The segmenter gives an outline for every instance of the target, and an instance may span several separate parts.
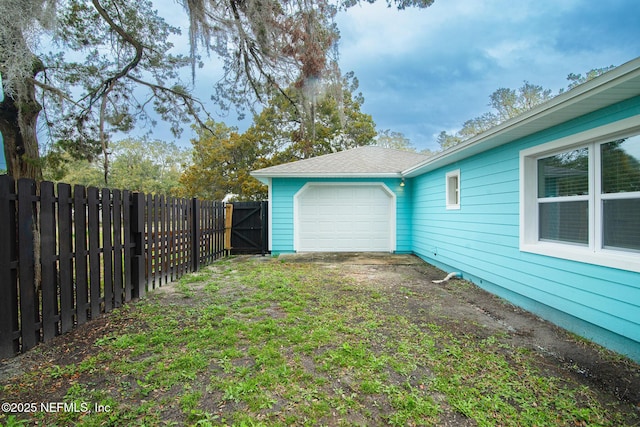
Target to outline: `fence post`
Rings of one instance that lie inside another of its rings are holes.
[[[0,228],[0,276],[3,280],[0,280],[0,358],[6,358],[14,356],[19,351],[19,345],[15,335],[18,329],[17,270],[12,264],[16,257],[17,244],[16,239],[15,190],[15,183],[12,177],[3,174],[0,178],[0,224],[4,224]]]
[[[199,270],[200,258],[200,202],[197,198],[193,198],[192,201],[193,206],[192,207],[192,244],[193,270],[194,272]]]
[[[269,246],[268,237],[268,227],[269,229],[268,220],[269,220],[268,215],[268,201],[261,201],[261,232],[262,236],[261,253],[264,257],[268,251]]]
[[[144,225],[144,214],[145,198],[143,193],[133,193],[132,195],[130,240],[133,245],[131,261],[131,268],[132,298],[140,298],[144,296],[146,292],[145,267],[144,252],[145,254]]]
[[[225,204],[224,225],[224,248],[228,256],[232,248],[231,243],[231,238],[233,218],[233,204],[229,203]]]

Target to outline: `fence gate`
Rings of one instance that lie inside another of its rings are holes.
[[[268,251],[268,236],[267,232],[268,228],[268,202],[264,201],[260,202],[233,202],[233,209],[231,239],[231,254],[260,254],[265,255]]]

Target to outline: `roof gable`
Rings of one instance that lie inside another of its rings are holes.
[[[364,146],[338,152],[257,170],[250,174],[257,178],[282,177],[342,177],[346,176],[353,177],[400,177],[402,171],[424,162],[429,157],[424,155],[413,152],[391,149],[374,146]]]

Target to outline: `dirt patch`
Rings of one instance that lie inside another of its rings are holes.
[[[331,254],[303,254],[282,256],[277,259],[269,257],[237,257],[231,263],[239,263],[257,259],[262,262],[311,263],[338,276],[348,278],[353,285],[365,291],[364,295],[376,299],[386,312],[396,313],[419,327],[429,324],[441,325],[461,336],[483,339],[496,336],[511,348],[518,347],[535,354],[541,371],[571,379],[577,383],[587,385],[598,393],[597,400],[605,404],[616,401],[625,403],[630,412],[640,413],[640,366],[596,345],[581,340],[561,329],[463,280],[453,279],[437,284],[432,281],[443,279],[446,273],[411,255],[335,253]],[[0,400],[21,401],[61,401],[69,386],[61,381],[52,381],[47,389],[22,390],[19,396],[3,396],[1,387],[7,384],[16,384],[24,374],[36,374],[46,368],[81,362],[100,353],[101,348],[94,343],[106,335],[129,328],[151,328],[153,325],[135,324],[128,319],[126,306],[115,316],[106,316],[88,323],[70,333],[43,344],[27,354],[8,360],[0,361]],[[200,298],[185,298],[184,290],[174,283],[151,293],[168,305],[198,305]],[[454,410],[445,411],[440,418],[440,425],[476,425],[471,420]],[[220,413],[231,410],[232,404],[221,405],[221,396],[212,396],[206,401],[212,406],[205,409]],[[280,305],[272,303],[263,308],[263,315],[280,320],[285,315]],[[326,378],[330,386],[350,390],[350,377]],[[314,373],[316,368],[312,357],[302,357],[300,362],[307,372]],[[72,378],[75,383],[92,382],[91,387],[102,387],[96,381],[96,376]],[[184,421],[175,407],[167,408],[166,419]],[[242,295],[246,288],[238,287],[219,290],[224,295],[235,294]],[[375,413],[383,413],[388,409],[372,401],[369,409],[375,418]],[[367,423],[357,413],[348,421],[353,424]],[[214,264],[202,274],[223,274]],[[197,282],[190,286],[191,292],[198,292],[206,284]],[[239,358],[234,363],[252,365],[252,358]],[[120,383],[136,383],[135,379],[120,379]],[[337,424],[336,420],[325,419],[327,425]],[[233,269],[225,269],[225,274],[233,274]],[[438,403],[446,409],[444,398]],[[411,386],[419,388],[421,384],[416,383]],[[389,372],[390,379],[395,373]]]
[[[463,335],[476,335],[479,340],[500,331],[510,344],[528,349],[538,354],[547,369],[569,372],[576,380],[589,384],[618,399],[636,405],[640,411],[640,367],[635,363],[597,345],[581,340],[564,330],[466,281],[453,278],[437,285],[432,281],[446,278],[446,273],[426,263],[414,255],[392,255],[380,253],[307,253],[280,256],[290,262],[315,263],[324,268],[335,269],[337,274],[347,274],[363,285],[389,293],[394,296],[386,303],[390,310],[395,310],[419,322],[448,319],[447,327],[454,329]]]
[[[462,334],[475,334],[480,338],[499,332],[514,346],[523,347],[537,353],[547,364],[572,373],[575,378],[595,386],[619,399],[635,404],[640,410],[640,365],[602,347],[578,338],[565,330],[488,292],[464,280],[452,279],[440,284],[434,284],[432,280],[440,280],[444,278],[443,272],[412,256],[415,262],[407,262],[404,255],[397,258],[391,256],[387,267],[380,268],[376,257],[373,264],[366,264],[367,257],[360,257],[358,266],[352,265],[347,268],[355,276],[389,290],[395,290],[397,297],[393,309],[407,310],[411,318],[418,318],[430,310],[449,313],[450,321],[447,326],[452,326]]]

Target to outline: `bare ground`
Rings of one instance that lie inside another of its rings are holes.
[[[302,254],[280,257],[287,262],[313,263],[338,275],[349,276],[358,283],[386,296],[382,303],[417,323],[428,319],[447,323],[446,328],[466,336],[475,336],[481,339],[499,333],[511,345],[528,349],[538,355],[542,367],[549,372],[589,386],[598,393],[597,399],[603,403],[620,402],[631,418],[640,416],[640,365],[579,338],[531,314],[500,299],[465,281],[454,279],[435,285],[432,280],[445,278],[443,272],[410,255],[366,254],[340,254]],[[21,375],[48,366],[78,363],[101,350],[93,344],[100,337],[126,327],[126,316],[119,316],[121,320],[114,322],[108,315],[80,327],[70,333],[40,345],[36,350],[9,360],[0,360],[0,385],[19,383]],[[20,396],[3,396],[0,387],[0,401],[50,401],[61,400],[68,385],[54,382],[47,389],[22,391]],[[185,301],[173,285],[154,291],[158,298]],[[450,413],[448,418],[442,419],[443,425],[475,425],[459,414]],[[242,262],[249,257],[238,257],[235,261]],[[257,258],[271,263],[272,258]],[[336,378],[338,383],[349,378]],[[82,382],[81,376],[74,381]],[[96,378],[92,378],[94,388]]]
[[[297,262],[314,262],[329,268],[335,268],[339,274],[350,274],[362,283],[396,295],[390,308],[415,318],[423,317],[430,312],[438,312],[441,319],[443,313],[449,313],[450,323],[446,326],[463,334],[475,334],[481,339],[499,331],[503,332],[514,346],[523,347],[540,354],[548,365],[560,371],[567,372],[581,382],[594,386],[610,397],[633,404],[640,413],[640,365],[594,344],[585,341],[566,331],[463,280],[452,279],[440,284],[435,284],[431,281],[445,279],[443,272],[412,255],[333,253],[329,254],[297,254],[290,257]]]

